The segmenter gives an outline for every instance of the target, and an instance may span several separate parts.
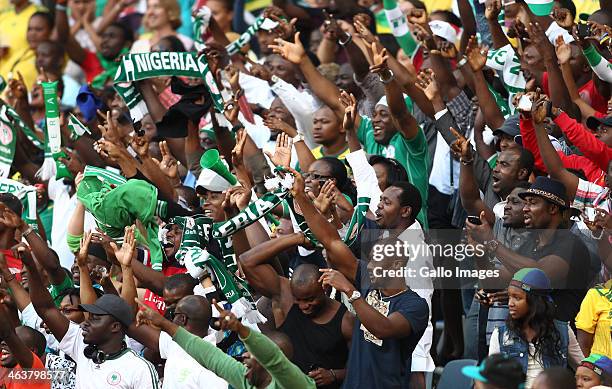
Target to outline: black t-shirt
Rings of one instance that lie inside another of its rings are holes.
[[[379,340],[363,327],[358,316],[354,327],[346,377],[342,388],[364,388],[379,389],[408,388],[411,368],[411,355],[427,326],[429,314],[429,309],[426,301],[413,291],[409,289],[397,295],[390,297],[385,297],[377,290],[371,289],[367,269],[367,262],[360,260],[356,277],[355,285],[369,305],[387,317],[394,312],[400,312],[410,323],[413,332],[408,336],[402,338]]]
[[[537,237],[534,233],[530,239],[526,239],[525,243],[519,248],[518,253],[525,256],[538,260],[541,258],[552,255],[558,256],[569,264],[569,269],[564,283],[558,284],[553,283],[553,288],[552,297],[556,306],[556,319],[566,322],[573,322],[580,308],[580,305],[588,289],[589,284],[590,262],[589,252],[583,242],[568,230],[560,229],[556,231],[554,236],[550,243],[542,247],[537,248]]]

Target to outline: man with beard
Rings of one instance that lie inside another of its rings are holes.
[[[295,246],[304,244],[305,238],[302,233],[295,233],[264,242],[254,247],[240,256],[240,264],[248,282],[258,293],[272,300],[272,311],[277,329],[287,335],[292,341],[295,352],[292,361],[305,373],[314,379],[319,388],[339,388],[345,377],[345,369],[354,323],[354,317],[343,305],[327,296],[319,281],[320,273],[317,266],[310,264],[299,265],[294,271],[291,279],[279,275],[270,263],[280,253]]]
[[[54,304],[49,293],[44,287],[39,273],[33,260],[28,256],[23,256],[23,261],[29,272],[29,294],[36,311],[60,343],[59,348],[77,363],[76,380],[76,388],[106,388],[110,386],[121,388],[157,389],[158,385],[158,378],[154,368],[149,362],[128,348],[124,340],[127,329],[133,321],[134,314],[128,304],[118,296],[111,294],[103,295],[93,304],[78,305],[80,309],[89,313],[89,317],[80,325],[69,321]]]

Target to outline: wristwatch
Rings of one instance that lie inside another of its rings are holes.
[[[346,45],[352,40],[352,36],[350,33],[346,32],[345,32],[344,36],[345,38],[344,42],[341,37],[338,37],[338,42],[341,46],[345,46]]]
[[[305,137],[303,133],[298,132],[298,134],[292,138],[293,145],[294,144],[297,142],[306,140],[305,139]]]
[[[484,244],[486,251],[491,254],[494,254],[497,250],[500,244],[500,243],[498,240],[494,239],[486,241],[485,240]]]
[[[356,291],[353,291],[351,295],[348,299],[349,303],[353,304],[352,303],[360,298],[361,298],[361,294],[359,291],[355,290]]]
[[[386,69],[379,74],[379,79],[383,84],[387,84],[393,80],[394,78],[394,74],[390,69]]]

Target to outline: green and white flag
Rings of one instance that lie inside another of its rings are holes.
[[[80,137],[86,133],[90,134],[89,128],[82,124],[74,114],[70,113],[69,114],[68,127],[71,132],[71,139],[74,141],[78,140]]]
[[[11,179],[5,178],[0,178],[0,193],[8,193],[12,194],[21,200],[24,200],[29,192],[36,191],[36,188],[33,186],[26,185],[20,182]]]
[[[409,30],[407,18],[403,13],[395,0],[383,0],[383,4],[385,11],[385,13],[393,34],[400,47],[401,47],[405,54],[412,58],[419,48],[419,44],[414,38]]]
[[[59,157],[65,157],[65,155],[61,150],[61,139],[60,116],[57,88],[58,81],[46,82],[41,83],[43,90],[43,96],[45,104],[45,115],[46,119],[45,138],[45,158],[43,165],[37,173],[37,176],[43,180],[48,180],[55,175],[55,179],[70,178],[72,176],[64,164],[59,161]]]
[[[4,105],[0,107],[0,177],[4,178],[8,177],[13,162],[16,144],[16,132],[12,123],[6,112],[8,106]]]

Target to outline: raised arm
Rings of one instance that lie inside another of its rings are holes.
[[[34,360],[32,352],[17,335],[9,317],[10,316],[8,308],[2,303],[0,303],[0,317],[3,317],[0,321],[0,339],[4,341],[13,355],[19,365],[23,369],[27,369],[32,368]]]
[[[541,157],[548,172],[551,177],[560,181],[565,185],[569,199],[574,199],[578,186],[579,181],[578,177],[566,170],[557,152],[554,148],[549,138],[543,123],[547,113],[550,102],[545,96],[541,96],[537,100],[533,102],[531,115],[535,129],[535,133],[537,144]]]
[[[304,181],[302,176],[293,169],[289,169],[294,176],[294,183],[292,191],[292,196],[302,212],[305,219],[308,225],[318,240],[325,248],[327,252],[327,261],[335,268],[345,275],[348,280],[354,281],[356,276],[358,263],[356,258],[340,237],[336,228],[322,215],[318,212],[310,198],[304,193]]]
[[[79,285],[80,299],[82,304],[92,304],[98,299],[93,287],[88,264],[88,252],[92,236],[92,232],[88,232],[81,240],[81,245],[76,257],[76,261],[79,269],[80,277]]]
[[[485,17],[487,21],[492,38],[494,49],[498,49],[503,47],[509,44],[509,40],[503,31],[499,22],[498,18],[502,8],[502,0],[486,0],[485,5]]]
[[[298,245],[302,245],[306,242],[303,233],[294,233],[289,235],[283,236],[266,241],[252,248],[241,255],[239,259],[243,271],[249,284],[259,293],[267,297],[274,299],[279,300],[281,296],[281,277],[269,262],[282,252]]]
[[[371,71],[379,74],[385,85],[385,90],[390,112],[399,125],[399,130],[408,141],[414,138],[418,135],[419,128],[415,118],[411,115],[406,106],[401,89],[395,80],[393,75],[389,70],[387,63],[388,56],[385,48],[379,51],[375,43],[371,45],[372,51],[372,65],[370,68]]]
[[[487,50],[483,45],[478,45],[476,37],[472,36],[469,41],[466,54],[470,68],[473,72],[473,76],[475,91],[487,124],[492,128],[500,128],[504,122],[504,117],[489,89],[482,70],[486,63],[487,59]]]
[[[60,0],[55,3],[62,6],[55,8],[55,27],[57,32],[58,42],[64,42],[66,48],[66,52],[71,59],[78,64],[82,64],[85,60],[86,56],[86,52],[70,33],[70,29],[68,23],[68,17],[66,11],[67,0]]]
[[[11,273],[8,267],[4,254],[0,253],[0,274],[10,289],[11,294],[13,300],[19,311],[22,311],[31,303],[30,298],[28,293],[23,287],[17,278],[15,274]]]
[[[135,225],[126,227],[123,242],[120,249],[115,242],[111,242],[111,247],[112,247],[116,257],[121,266],[122,276],[122,281],[121,296],[132,308],[134,312],[137,310],[137,305],[135,301],[137,293],[132,267],[132,263],[135,256],[136,248],[135,229]]]
[[[28,251],[22,253],[21,258],[23,263],[27,269],[29,274],[29,292],[32,303],[37,313],[45,323],[57,340],[61,342],[67,331],[69,326],[69,321],[59,310],[55,305],[50,293],[44,285],[37,267]]]
[[[278,38],[275,40],[276,44],[270,46],[275,53],[279,54],[292,63],[299,66],[301,71],[310,87],[317,97],[332,109],[338,118],[342,118],[344,114],[344,110],[339,103],[340,92],[337,86],[322,75],[310,60],[306,54],[303,46],[300,41],[300,32],[297,32],[294,37],[294,42],[289,42]]]

